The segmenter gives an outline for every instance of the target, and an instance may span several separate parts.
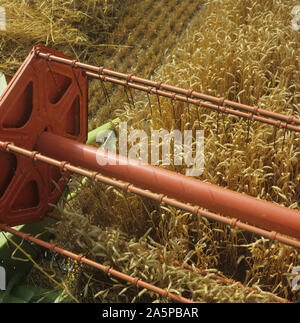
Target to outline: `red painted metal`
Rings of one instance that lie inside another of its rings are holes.
[[[62,58],[68,58],[43,46],[39,45],[33,49],[11,81],[0,99],[0,140],[10,141],[21,147],[34,151],[39,134],[45,130],[78,141],[85,142],[87,135],[87,93],[88,83],[83,71],[75,73],[71,67],[67,67],[57,63],[51,63],[37,58],[36,51],[41,50],[48,55],[54,54]],[[0,152],[0,163],[3,171],[0,176],[0,221],[12,225],[16,225],[41,220],[50,209],[49,203],[56,204],[65,186],[67,181],[59,181],[62,177],[60,172],[56,167],[40,164],[36,164],[31,160],[20,155],[16,156],[5,152]],[[53,181],[59,184],[54,185]]]
[[[257,107],[250,107],[238,103],[229,105],[227,106],[226,102],[231,102],[225,100],[222,98],[215,98],[214,103],[201,99],[193,98],[198,92],[188,92],[193,96],[185,95],[187,96],[180,95],[175,92],[169,92],[160,90],[159,84],[152,88],[134,83],[117,79],[112,77],[95,74],[96,73],[86,72],[87,76],[126,87],[128,87],[145,92],[162,96],[178,101],[185,102],[203,108],[208,108],[214,111],[239,117],[250,120],[259,121],[259,122],[269,124],[276,127],[286,129],[297,132],[300,132],[300,126],[298,126],[300,120],[292,116],[287,116],[261,109]],[[201,97],[206,98],[206,96],[201,94]],[[268,117],[272,119],[265,118],[264,115]],[[298,124],[296,126],[292,123]],[[258,112],[261,111],[262,115]],[[200,98],[200,93],[198,95]],[[248,107],[248,109],[244,108]]]
[[[66,160],[72,164],[79,165],[85,168],[99,172],[104,175],[126,181],[144,189],[148,189],[157,193],[163,194],[181,201],[198,205],[214,212],[238,219],[268,230],[272,230],[290,236],[300,239],[300,212],[296,210],[292,210],[272,203],[254,198],[247,195],[236,192],[167,170],[150,165],[146,165],[138,161],[126,158],[127,157],[114,154],[107,151],[73,141],[67,138],[63,138],[53,134],[44,132],[39,137],[37,141],[37,149],[42,153],[50,157],[60,160]]]
[[[200,93],[196,91],[184,89],[166,84],[162,82],[157,82],[141,78],[130,74],[122,73],[107,69],[104,66],[98,67],[72,60],[59,57],[55,55],[48,55],[42,52],[38,52],[37,55],[41,58],[66,65],[71,65],[79,69],[86,71],[86,75],[92,78],[96,78],[108,82],[124,86],[154,94],[167,97],[171,99],[193,104],[200,107],[206,107],[215,111],[233,115],[269,124],[281,128],[297,132],[300,132],[300,119],[293,116],[284,115],[263,109],[259,107],[254,107],[227,100],[224,98],[219,98]]]

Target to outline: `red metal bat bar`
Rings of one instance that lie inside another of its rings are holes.
[[[270,124],[279,128],[289,129],[290,131],[300,132],[300,119],[293,116],[284,115],[263,109],[257,106],[253,107],[242,104],[221,98],[218,98],[197,92],[190,89],[188,90],[166,84],[145,79],[129,74],[122,73],[110,70],[103,67],[97,67],[70,59],[49,54],[41,51],[37,51],[37,56],[51,62],[59,63],[86,71],[87,76],[111,83],[128,87],[138,90],[161,96],[167,97],[174,100],[190,103],[200,107],[205,107],[215,111],[238,116],[246,119],[258,121],[264,123]]]

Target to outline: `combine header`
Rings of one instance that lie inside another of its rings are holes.
[[[93,78],[125,87],[143,91],[150,95],[154,94],[201,107],[209,108],[219,113],[225,113],[251,120],[270,124],[278,128],[300,132],[300,120],[292,117],[214,97],[125,74],[81,63],[38,44],[31,52],[9,84],[0,99],[0,229],[12,233],[93,266],[143,287],[157,291],[178,301],[189,301],[180,296],[160,290],[138,279],[130,277],[65,250],[13,229],[12,226],[39,221],[52,213],[50,205],[58,202],[71,174],[77,173],[97,181],[105,183],[214,220],[262,235],[275,240],[300,248],[300,212],[261,200],[167,170],[153,166],[143,164],[135,160],[87,145],[88,101],[88,79]]]

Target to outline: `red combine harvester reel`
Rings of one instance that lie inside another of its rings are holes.
[[[81,63],[45,47],[37,44],[32,50],[0,98],[0,229],[7,231],[93,266],[143,287],[154,290],[179,301],[186,301],[186,299],[170,293],[91,261],[82,256],[74,254],[11,228],[13,226],[41,220],[51,212],[50,204],[56,204],[64,190],[71,173],[77,173],[120,188],[214,220],[262,235],[300,248],[300,212],[242,194],[167,170],[138,162],[106,151],[85,145],[87,138],[88,77],[156,95],[208,108],[218,112],[239,116],[247,119],[266,123],[292,131],[300,132],[300,120],[264,110],[205,95],[191,90],[186,90],[133,76]]]
[[[64,57],[54,51],[38,45],[32,51],[12,80],[1,98],[0,121],[0,141],[9,142],[15,145],[34,152],[37,144],[39,135],[44,132],[52,133],[84,143],[87,136],[87,98],[88,82],[83,71],[75,71],[60,64],[51,63],[51,68],[48,61],[37,58],[36,53],[40,51]],[[16,154],[1,150],[0,155],[1,172],[0,177],[0,222],[12,226],[40,220],[51,210],[48,203],[57,204],[67,182],[57,167],[41,163],[37,163],[21,154]],[[58,183],[59,187],[53,183]]]

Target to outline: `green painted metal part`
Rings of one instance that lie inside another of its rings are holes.
[[[88,139],[86,143],[88,145],[92,145],[96,144],[97,138],[97,137],[100,133],[105,131],[109,131],[113,130],[113,124],[121,122],[120,121],[120,119],[118,117],[111,122],[109,122],[103,125],[96,129],[89,132],[88,135]]]
[[[101,133],[105,134],[108,131],[113,131],[113,124],[119,123],[121,119],[117,118],[110,122],[109,122],[89,132],[88,135],[87,145],[96,145],[97,143],[97,137],[102,134]],[[71,193],[67,195],[67,200],[69,201],[77,196],[78,190],[79,192],[81,188],[84,184],[85,185],[88,180],[85,176],[82,180],[81,184],[77,189],[76,191]],[[116,144],[114,143],[109,143],[109,138],[107,138],[107,142],[106,140],[101,147],[105,149],[109,149],[110,148],[112,144]]]

